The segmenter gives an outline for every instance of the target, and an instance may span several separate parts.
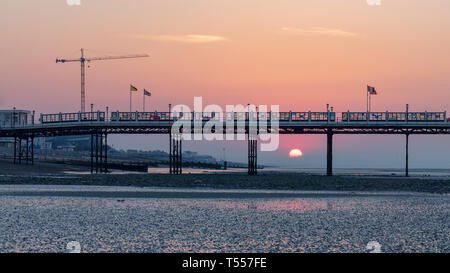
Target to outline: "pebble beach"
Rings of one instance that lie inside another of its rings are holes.
[[[369,252],[368,243],[374,241],[378,243],[382,252],[450,252],[450,199],[449,194],[373,192],[335,192],[252,190],[228,190],[85,186],[1,185],[0,193],[0,252],[68,252],[68,242],[79,242],[81,252],[136,252],[159,253],[194,252],[279,252],[283,253],[300,252],[364,253]],[[84,193],[92,193],[87,197],[82,197]]]

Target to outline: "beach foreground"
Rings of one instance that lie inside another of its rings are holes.
[[[414,178],[379,176],[351,176],[339,175],[331,177],[320,175],[293,173],[277,173],[261,174],[257,176],[251,176],[241,173],[226,173],[222,174],[187,174],[179,175],[157,174],[100,174],[96,175],[78,174],[63,174],[15,175],[0,175],[0,185],[11,184],[56,185],[80,185],[113,186],[158,187],[181,188],[204,188],[227,189],[257,189],[290,190],[367,191],[425,192],[432,193],[450,193],[450,179],[446,177],[425,178]]]
[[[310,252],[367,252],[377,250],[384,252],[450,252],[450,243],[448,236],[450,229],[450,181],[445,177],[406,178],[383,176],[341,176],[328,177],[320,175],[293,173],[267,173],[251,177],[241,173],[168,175],[164,174],[102,174],[97,175],[36,172],[32,174],[21,173],[11,170],[12,174],[0,174],[0,217],[5,220],[0,222],[0,252],[69,252],[75,243],[81,252]]]
[[[0,190],[0,214],[3,219],[0,223],[0,252],[67,252],[68,243],[79,243],[81,252],[359,252],[369,252],[368,245],[375,241],[381,252],[450,252],[449,232],[450,200],[448,194],[373,192],[357,192],[246,190],[231,190],[82,186],[1,185]]]

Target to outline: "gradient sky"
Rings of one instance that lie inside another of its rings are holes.
[[[35,110],[39,113],[74,112],[79,110],[80,84],[79,63],[55,64],[55,57],[77,58],[81,47],[86,48],[88,56],[98,56],[148,53],[152,58],[92,62],[86,76],[87,104],[94,103],[96,109],[129,110],[129,84],[153,90],[146,109],[166,111],[168,103],[192,105],[194,96],[203,96],[205,104],[279,104],[281,111],[322,111],[329,102],[336,111],[364,111],[366,106],[365,85],[370,84],[377,88],[379,95],[373,97],[373,111],[403,111],[407,102],[411,111],[442,111],[450,109],[450,16],[450,2],[446,0],[381,0],[381,6],[369,6],[365,0],[169,0],[162,1],[116,0],[81,0],[81,6],[68,6],[65,0],[1,0],[0,5],[0,57],[0,109],[10,109],[14,107]],[[335,167],[403,167],[404,136],[375,136],[335,136]],[[302,135],[298,136],[283,136],[279,152],[261,153],[258,159],[261,163],[302,167],[323,167],[325,163],[325,136]],[[449,167],[450,155],[450,139],[446,136],[411,136],[410,167]],[[227,147],[226,159],[246,162],[246,143],[203,143],[187,143],[183,148],[222,157],[222,148]],[[110,141],[116,148],[168,149],[168,138],[159,136],[112,136]],[[302,149],[305,155],[299,159],[288,159],[288,151],[293,147]],[[134,97],[133,105],[141,110],[141,95]]]

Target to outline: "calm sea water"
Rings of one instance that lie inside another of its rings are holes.
[[[374,176],[379,177],[404,177],[405,173],[404,169],[394,168],[376,168],[372,169],[358,168],[333,168],[333,174],[337,175],[360,176],[370,177]],[[326,168],[284,168],[268,167],[270,168],[259,169],[258,174],[285,173],[296,173],[305,174],[322,175],[326,174]],[[434,178],[450,178],[450,169],[409,169],[409,177]],[[183,174],[209,174],[232,173],[240,173],[244,174],[248,172],[246,168],[233,168],[225,170],[206,169],[198,168],[183,168]],[[165,174],[169,173],[169,167],[152,167],[148,169],[148,173],[159,174]],[[115,170],[109,170],[113,174],[119,174],[142,173],[138,172]],[[70,171],[65,174],[88,174],[91,172],[85,171]]]
[[[112,187],[18,185],[0,185],[0,193],[46,191],[40,196],[20,196],[12,194],[0,196],[0,235],[0,252],[67,252],[67,243],[75,241],[79,243],[81,252],[298,252],[369,252],[368,246],[370,242],[378,242],[381,252],[450,252],[449,234],[450,204],[449,195],[416,194],[381,194],[357,195],[353,193],[321,194],[310,193],[302,197],[282,197],[280,191],[233,191],[238,193],[247,192],[248,196],[230,198],[227,190],[169,189],[152,189]],[[156,198],[133,198],[125,197],[128,191],[137,192],[147,191],[159,193]],[[189,195],[201,192],[204,198],[171,198],[174,191]],[[86,197],[72,196],[75,191],[97,192],[97,197]],[[257,192],[270,193],[270,196],[254,198],[250,196]],[[211,194],[221,194],[224,196],[212,198]],[[108,193],[108,197],[102,197],[102,193]]]

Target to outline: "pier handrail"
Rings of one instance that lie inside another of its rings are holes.
[[[447,122],[446,117],[446,112],[391,112],[387,111],[383,112],[341,112],[338,118],[337,112],[295,112],[291,111],[287,112],[229,112],[225,113],[211,112],[154,112],[124,112],[114,111],[110,113],[109,121],[106,120],[106,113],[101,111],[96,112],[70,113],[41,114],[40,119],[41,124],[54,123],[79,122],[159,122],[166,121],[173,122],[178,120],[193,121],[247,121],[251,120],[268,121],[276,119],[280,122],[289,122],[293,123],[304,122],[350,123],[357,122],[366,122],[373,123],[386,122],[386,123],[403,121],[404,122]]]

